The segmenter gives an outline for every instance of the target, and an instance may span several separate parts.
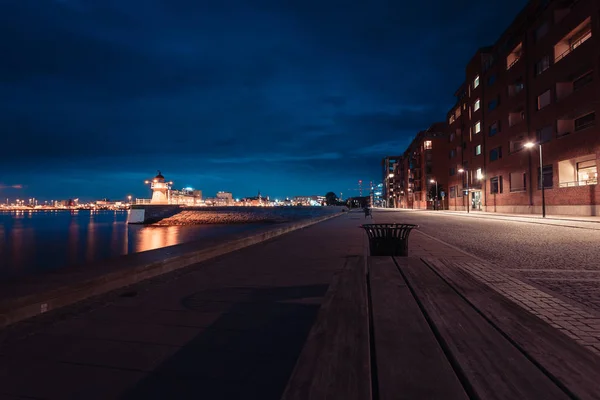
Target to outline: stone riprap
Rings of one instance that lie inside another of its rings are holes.
[[[337,207],[254,207],[227,207],[225,208],[192,208],[184,209],[177,214],[168,217],[154,223],[154,225],[168,226],[179,225],[224,224],[268,223],[281,223],[316,217],[341,212],[341,208]]]

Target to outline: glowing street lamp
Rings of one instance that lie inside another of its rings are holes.
[[[437,180],[432,179],[431,178],[430,183],[435,183],[436,187],[436,194],[434,206],[434,210],[437,210],[437,204],[439,196],[438,191],[438,184]]]
[[[544,184],[543,173],[543,158],[542,145],[540,141],[539,143],[537,143],[539,148],[540,166],[540,180],[542,200],[542,216],[544,219],[546,215],[545,200]],[[528,142],[523,145],[526,149],[531,149],[537,144],[533,142]]]
[[[466,169],[461,168],[457,171],[460,173],[465,173],[466,175],[466,180],[467,198],[467,202],[466,206],[467,210],[467,213],[469,213],[469,208],[470,208],[469,204],[470,200],[469,195],[469,177],[468,170]]]

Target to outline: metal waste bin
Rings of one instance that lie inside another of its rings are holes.
[[[418,225],[410,224],[400,224],[395,223],[391,224],[365,224],[360,226],[366,231],[369,240],[370,256],[408,256],[408,238],[411,230],[418,227]]]

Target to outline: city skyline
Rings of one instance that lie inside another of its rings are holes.
[[[462,81],[464,64],[479,47],[495,41],[526,1],[498,1],[481,4],[436,2],[425,5],[375,2],[366,7],[332,1],[283,4],[269,1],[217,5],[193,1],[165,2],[103,2],[102,7],[75,0],[37,2],[25,0],[1,5],[0,22],[6,61],[0,65],[3,141],[1,158],[0,197],[28,198],[38,194],[50,198],[88,196],[92,198],[147,197],[143,182],[159,167],[179,187],[192,186],[209,193],[226,190],[248,196],[260,191],[278,197],[300,193],[344,193],[357,188],[358,179],[378,181],[381,154],[393,154],[406,147],[415,133],[444,118],[454,100],[452,94]]]

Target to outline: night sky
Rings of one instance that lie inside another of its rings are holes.
[[[442,119],[454,102],[453,94],[464,78],[464,67],[477,48],[494,42],[525,4],[525,0],[452,1],[440,0],[407,1],[253,0],[0,0],[0,199],[37,197],[42,199],[150,197],[143,180],[153,177],[158,169],[179,188],[192,185],[212,197],[217,190],[233,191],[235,197],[252,196],[258,192],[275,197],[343,192],[344,198],[356,194],[357,181],[380,180],[380,158],[403,152],[415,133]],[[21,184],[21,189],[6,187]]]

